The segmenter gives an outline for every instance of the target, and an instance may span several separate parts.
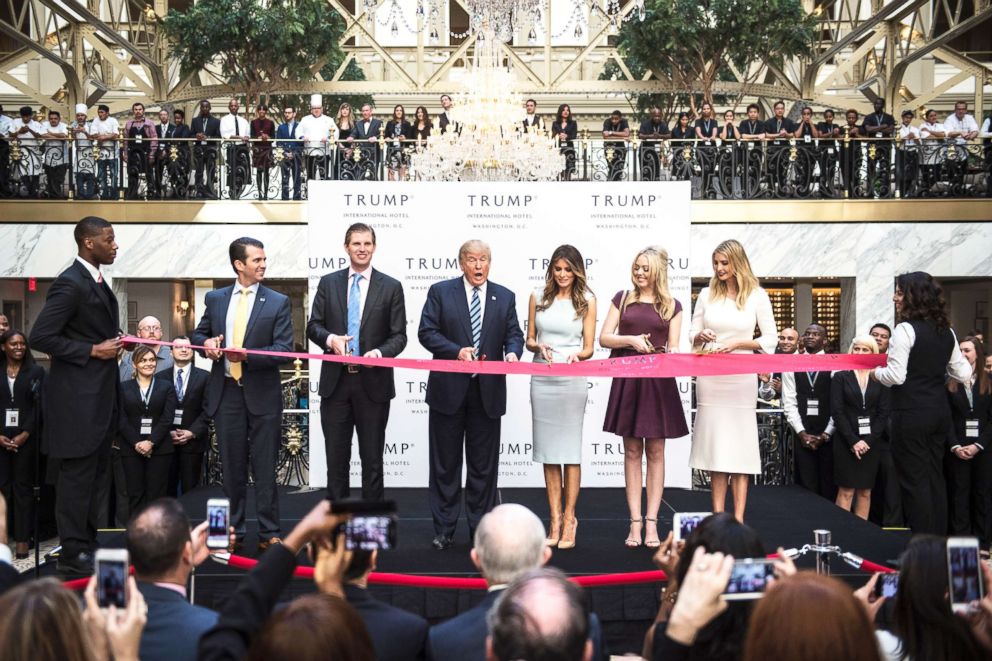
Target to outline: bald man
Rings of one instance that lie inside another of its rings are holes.
[[[155,316],[147,316],[138,321],[137,333],[138,338],[160,341],[163,336],[162,324]],[[157,372],[171,368],[173,364],[173,359],[170,347],[159,345],[150,345],[155,353],[158,360]],[[134,368],[130,353],[126,353],[121,360],[119,367],[121,382],[133,378]]]

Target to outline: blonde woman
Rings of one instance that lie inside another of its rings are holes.
[[[577,520],[575,512],[580,483],[583,421],[588,394],[587,380],[583,378],[532,376],[530,392],[533,424],[533,460],[543,464],[550,515],[547,545],[565,549],[574,548],[576,541]],[[543,288],[531,294],[529,305],[529,319],[526,346],[534,355],[534,362],[569,364],[591,358],[594,350],[596,315],[596,299],[587,286],[583,257],[572,245],[561,245],[553,252],[548,267]]]
[[[691,468],[710,471],[712,494],[712,511],[716,513],[725,511],[728,482],[731,489],[735,517],[743,523],[750,475],[761,473],[761,465],[755,404],[755,378],[753,374],[699,377],[696,381],[697,408],[690,460]],[[750,354],[756,351],[773,353],[777,343],[776,327],[769,298],[754,275],[743,247],[737,240],[727,240],[718,245],[712,255],[713,275],[708,286],[700,292],[693,312],[690,338],[695,349],[706,352]],[[760,331],[759,337],[753,336],[756,325]]]
[[[834,480],[838,487],[836,505],[850,512],[853,503],[855,515],[863,519],[868,519],[872,489],[879,471],[880,451],[873,450],[887,426],[891,407],[889,389],[868,378],[870,369],[840,371],[833,374],[831,380],[831,413],[836,430],[833,442]],[[849,349],[850,354],[878,354],[878,344],[871,335],[854,337]]]
[[[688,429],[676,383],[673,378],[618,378],[613,380],[603,430],[623,437],[625,486],[630,516],[630,531],[624,545],[635,548],[643,543],[650,548],[659,547],[658,516],[663,492],[665,472],[665,439],[686,436]],[[634,289],[619,292],[614,296],[600,335],[600,346],[612,349],[611,357],[626,356],[664,351],[678,352],[682,318],[682,305],[670,295],[668,281],[668,254],[663,248],[649,247],[638,253],[632,265],[631,279]],[[647,458],[647,504],[645,519],[641,519],[642,457],[645,453]]]

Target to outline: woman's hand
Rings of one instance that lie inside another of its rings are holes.
[[[661,543],[652,559],[655,565],[666,574],[670,586],[673,584],[677,567],[680,559],[681,552],[684,547],[684,541],[675,542],[673,539],[673,532],[669,531],[668,535]]]
[[[862,457],[870,451],[870,447],[864,440],[860,440],[853,445],[851,449],[853,454],[860,460]]]
[[[732,572],[734,561],[733,557],[720,553],[708,554],[703,547],[698,547],[693,555],[692,563],[683,583],[680,587],[679,596],[669,620],[667,634],[673,641],[686,645],[691,645],[699,631],[727,608],[727,603],[722,597]]]
[[[119,611],[112,605],[107,613],[106,630],[114,661],[139,661],[139,646],[142,632],[147,621],[148,608],[144,599],[137,587],[135,577],[131,576],[127,578],[128,590],[128,603],[126,609]]]
[[[135,446],[135,450],[140,454],[146,457],[150,457],[154,449],[154,446],[151,441],[147,440],[138,442]]]
[[[572,364],[581,361],[582,359],[577,352],[576,353],[572,353],[567,356],[566,360],[566,364]]]
[[[633,349],[639,353],[651,353],[652,349],[645,335],[633,335],[631,336],[627,336],[628,345]]]
[[[545,361],[549,363],[553,362],[553,350],[551,346],[547,344],[539,344],[538,346],[539,352],[541,356]]]
[[[867,583],[853,593],[855,597],[862,605],[865,609],[871,621],[874,622],[876,616],[882,605],[886,601],[886,597],[875,597],[875,586],[881,574],[877,572],[867,581]]]
[[[701,344],[716,341],[717,336],[715,332],[709,328],[705,328],[696,335],[695,342],[697,344]]]

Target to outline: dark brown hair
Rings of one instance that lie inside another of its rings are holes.
[[[78,599],[53,577],[25,583],[0,597],[0,637],[3,647],[2,657],[6,661],[94,661],[88,634],[83,622]]]
[[[881,661],[872,625],[864,608],[856,599],[848,587],[836,579],[809,572],[801,572],[783,579],[770,589],[754,610],[745,644],[743,661],[766,661],[770,659],[801,659],[805,661]]]
[[[328,659],[355,661],[374,661],[375,654],[369,634],[364,623],[352,606],[341,598],[326,594],[309,594],[296,599],[285,608],[276,612],[269,618],[261,632],[252,644],[246,657],[247,661],[270,661],[274,659],[293,659],[297,661],[324,661]]]
[[[915,320],[932,322],[939,331],[950,327],[946,311],[946,305],[941,284],[928,273],[918,271],[899,275],[896,279],[896,286],[903,292],[903,299],[901,309],[898,314],[900,321]]]
[[[137,366],[138,363],[145,355],[150,353],[154,355],[154,351],[150,346],[143,344],[138,344],[132,351],[131,358],[134,369],[133,376],[136,380],[138,375]]]
[[[987,354],[984,348],[984,343],[978,338],[973,335],[969,335],[959,340],[959,344],[966,342],[970,342],[973,346],[975,350],[975,362],[973,370],[980,394],[985,395],[992,394],[992,380],[984,370],[984,366]],[[948,379],[947,387],[949,392],[957,392],[961,384],[957,381],[953,379]]]
[[[573,245],[565,244],[556,248],[551,257],[545,276],[545,286],[541,299],[537,304],[536,309],[540,311],[548,309],[554,301],[558,293],[558,285],[554,277],[554,266],[558,260],[564,260],[572,271],[574,276],[571,292],[571,300],[577,319],[584,318],[589,306],[587,296],[590,291],[587,285],[584,260],[580,252]]]

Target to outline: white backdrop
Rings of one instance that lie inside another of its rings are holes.
[[[322,274],[349,266],[343,243],[347,226],[358,221],[374,227],[378,238],[373,267],[403,282],[406,301],[408,345],[400,357],[430,358],[417,339],[420,313],[429,287],[436,282],[461,276],[457,258],[459,246],[468,239],[484,239],[492,248],[491,280],[515,292],[519,320],[525,336],[529,293],[542,287],[548,259],[557,245],[572,243],[585,257],[589,285],[598,298],[597,337],[614,293],[631,287],[630,268],[635,252],[648,245],[661,245],[670,252],[670,290],[683,305],[682,344],[685,350],[690,322],[689,182],[656,183],[620,182],[597,186],[580,183],[371,183],[312,181],[308,192],[310,301]],[[396,396],[391,406],[385,449],[385,482],[387,487],[424,487],[428,479],[428,409],[424,400],[428,373],[412,370],[395,370]],[[532,462],[529,378],[509,375],[507,412],[503,419],[499,484],[503,486],[543,486],[542,466]],[[590,379],[583,445],[583,486],[623,486],[622,439],[601,430],[611,383],[606,379]],[[326,460],[319,416],[319,360],[310,365],[310,485],[326,486]],[[690,487],[692,474],[688,467],[689,437],[669,440],[666,452],[666,485]],[[353,440],[351,476],[353,486],[361,485],[357,440]],[[687,417],[689,408],[689,381],[683,378],[679,384]],[[609,355],[597,345],[595,359]],[[522,360],[533,360],[526,350]]]

